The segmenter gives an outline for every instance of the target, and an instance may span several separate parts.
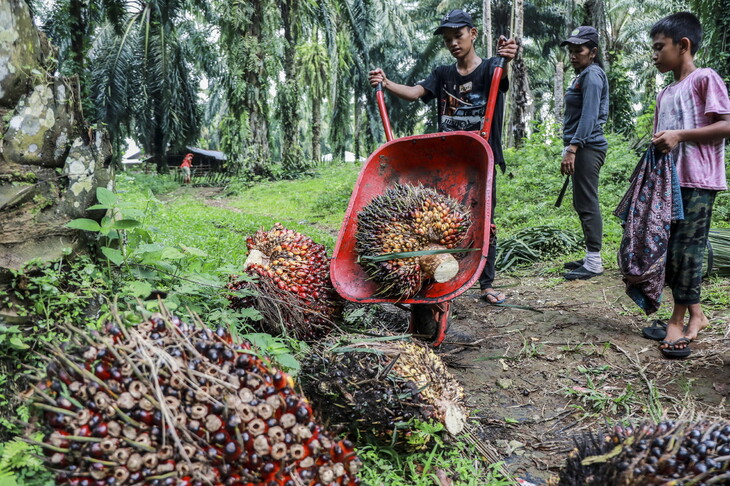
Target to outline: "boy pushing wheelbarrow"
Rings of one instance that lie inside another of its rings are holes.
[[[506,297],[492,287],[496,254],[496,239],[490,227],[495,200],[494,181],[494,162],[505,168],[501,147],[501,132],[504,93],[508,87],[504,62],[513,59],[518,51],[515,41],[501,37],[498,44],[498,57],[487,59],[479,57],[474,49],[477,32],[469,15],[461,10],[452,10],[443,19],[434,34],[443,36],[444,43],[456,60],[456,64],[437,67],[428,78],[412,87],[391,82],[379,68],[370,72],[370,85],[383,87],[397,96],[412,101],[437,99],[440,133],[393,139],[380,87],[378,91],[378,102],[388,142],[369,157],[364,166],[352,197],[339,237],[332,264],[332,281],[339,293],[347,299],[362,302],[394,301],[411,304],[411,329],[414,333],[431,336],[436,346],[443,340],[447,324],[449,301],[471,286],[479,278],[482,298],[491,304],[503,303]],[[377,196],[397,184],[415,184],[435,189],[455,199],[470,208],[473,223],[469,238],[473,248],[482,251],[468,253],[459,261],[457,274],[452,280],[432,283],[412,298],[404,300],[377,298],[377,289],[358,266],[353,238],[357,213]]]

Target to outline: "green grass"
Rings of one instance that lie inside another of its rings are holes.
[[[363,485],[376,486],[430,486],[443,484],[439,479],[439,473],[451,479],[454,486],[504,486],[515,484],[501,475],[498,471],[499,464],[488,465],[482,460],[476,459],[479,455],[472,447],[462,442],[447,445],[438,442],[428,451],[405,454],[399,454],[391,449],[369,445],[358,449],[358,456],[364,461],[360,476]]]
[[[318,171],[316,177],[291,181],[262,182],[250,188],[239,190],[230,205],[240,209],[250,218],[264,218],[281,222],[284,226],[294,229],[307,227],[313,229],[305,231],[310,237],[332,249],[360,169],[360,164],[342,164],[322,167]]]

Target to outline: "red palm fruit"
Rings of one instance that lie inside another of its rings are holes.
[[[228,287],[232,291],[246,289],[255,291],[256,295],[248,297],[240,297],[234,294],[228,295],[232,308],[253,307],[263,314],[265,319],[251,323],[272,334],[289,333],[301,339],[312,341],[328,333],[332,327],[331,320],[340,316],[343,302],[332,286],[329,274],[329,262],[325,248],[303,235],[284,228],[278,223],[269,231],[260,230],[246,239],[249,255],[242,270],[249,276],[257,277],[257,281],[232,275]]]
[[[120,371],[121,381],[111,376],[104,381],[91,372],[78,377],[73,385],[52,388],[48,379],[41,394],[31,396],[32,403],[42,403],[36,423],[45,433],[49,465],[58,471],[57,484],[96,484],[110,479],[116,485],[139,484],[153,486],[164,484],[262,484],[288,477],[297,485],[306,484],[326,471],[355,471],[358,464],[357,458],[348,456],[338,463],[342,450],[322,427],[311,420],[311,405],[294,391],[291,378],[256,355],[249,343],[234,343],[229,333],[185,324],[173,316],[154,316],[138,325],[120,331],[114,342],[104,340],[101,333],[92,333],[79,341],[91,341],[99,354],[115,356],[103,363]],[[73,338],[63,346],[63,359],[55,352],[48,370],[55,376],[70,375],[88,359],[88,349],[82,349]],[[49,398],[60,405],[61,412],[45,412]],[[352,482],[344,473],[333,480],[332,485]],[[209,350],[215,350],[222,359],[211,359]],[[104,354],[107,345],[113,345],[114,353]],[[67,439],[69,435],[85,437],[89,440]]]

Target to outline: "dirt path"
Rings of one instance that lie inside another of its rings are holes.
[[[557,278],[529,278],[497,283],[508,284],[509,304],[528,306],[536,310],[491,306],[479,300],[477,288],[470,290],[454,301],[450,332],[441,350],[455,375],[464,385],[469,403],[482,426],[482,437],[493,445],[504,458],[508,471],[540,485],[559,468],[572,445],[572,437],[593,430],[598,430],[623,420],[638,420],[697,413],[730,419],[727,401],[730,390],[730,312],[713,313],[712,327],[701,334],[700,339],[692,343],[693,355],[686,361],[670,361],[662,358],[655,342],[641,338],[640,329],[648,322],[636,312],[637,308],[624,293],[619,275],[613,271],[589,281],[568,282]],[[472,342],[482,340],[477,348],[448,344],[454,341]],[[665,306],[671,297],[665,294]]]
[[[473,415],[478,419],[481,439],[498,451],[510,473],[537,484],[542,484],[559,469],[572,446],[572,439],[584,433],[604,429],[618,422],[694,416],[698,414],[730,420],[727,403],[730,392],[730,309],[710,313],[712,325],[692,344],[693,354],[688,360],[670,361],[662,358],[655,342],[643,339],[639,330],[649,323],[625,294],[619,275],[614,271],[588,281],[567,282],[560,278],[533,277],[502,279],[497,282],[509,295],[508,303],[532,309],[491,306],[478,299],[478,289],[471,289],[453,301],[450,331],[445,342],[438,351],[464,386]],[[205,204],[236,211],[214,191],[200,190]],[[671,306],[671,294],[664,295],[664,306]],[[455,344],[477,342],[473,347]],[[408,319],[401,315],[403,323],[403,333]]]

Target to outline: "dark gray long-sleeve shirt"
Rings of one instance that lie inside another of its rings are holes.
[[[603,126],[607,120],[608,114],[608,84],[606,75],[601,67],[592,63],[579,74],[568,89],[565,95],[565,107],[563,137],[563,141],[565,145],[573,144],[581,147],[588,146],[595,149],[605,150],[608,145],[603,132]]]

